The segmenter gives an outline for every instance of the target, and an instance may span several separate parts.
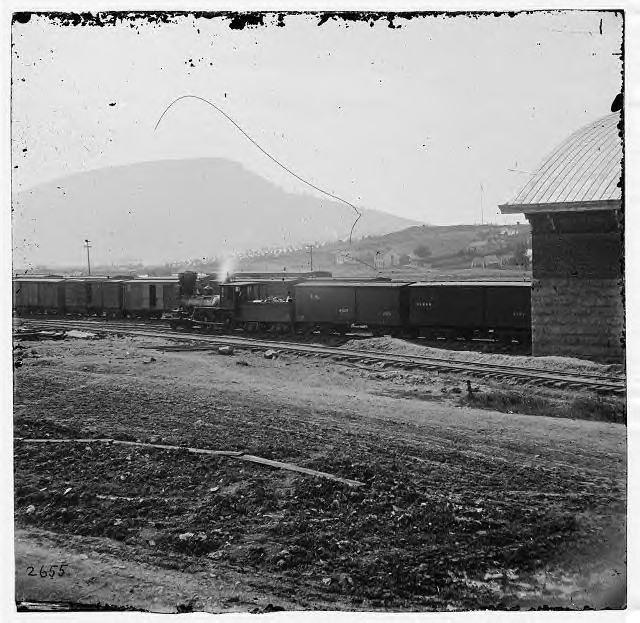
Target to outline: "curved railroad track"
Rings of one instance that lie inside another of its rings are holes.
[[[168,327],[152,322],[55,319],[24,319],[26,327],[64,330],[75,329],[107,333],[119,333],[144,337],[163,338],[180,343],[191,342],[188,349],[196,349],[194,342],[200,343],[204,349],[225,345],[251,349],[275,349],[304,356],[330,358],[340,362],[387,366],[398,368],[463,374],[477,378],[515,381],[525,384],[533,384],[564,389],[587,389],[605,394],[626,395],[626,378],[587,372],[574,372],[483,362],[473,362],[435,357],[394,354],[321,345],[260,339],[228,335],[219,335],[174,331]],[[161,347],[165,350],[185,350],[184,345]]]

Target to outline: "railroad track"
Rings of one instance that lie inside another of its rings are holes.
[[[176,332],[165,326],[151,322],[53,319],[25,320],[25,326],[36,328],[65,330],[74,329],[106,333],[120,333],[145,337],[165,338],[178,343],[199,342],[203,349],[225,345],[250,349],[275,349],[300,355],[334,359],[340,362],[387,366],[398,368],[463,374],[475,378],[516,381],[525,384],[533,384],[564,389],[586,389],[618,395],[626,395],[626,382],[624,378],[588,372],[573,372],[481,362],[473,362],[435,357],[393,354],[320,345],[259,339],[229,335],[214,335],[186,332]],[[165,350],[185,350],[184,346],[168,346]],[[192,344],[187,347],[192,350],[196,345]]]

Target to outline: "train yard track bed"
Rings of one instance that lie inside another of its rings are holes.
[[[419,357],[430,357],[459,362],[464,362],[480,364],[484,363],[545,371],[567,373],[584,373],[603,376],[624,375],[624,367],[620,364],[602,364],[574,358],[549,356],[545,357],[535,357],[519,354],[489,353],[466,350],[438,348],[431,343],[424,345],[417,340],[409,341],[388,337],[349,341],[341,347],[350,350],[384,353],[392,355],[399,355]]]
[[[77,328],[95,331],[91,336],[124,335],[147,337],[153,346],[156,337],[166,338],[170,341],[161,350],[184,351],[216,349],[222,345],[233,348],[254,350],[262,348],[278,349],[289,354],[318,357],[340,361],[361,362],[385,367],[389,365],[397,368],[450,373],[540,386],[597,391],[601,395],[612,395],[623,397],[626,393],[624,368],[621,364],[603,365],[581,360],[557,357],[537,358],[494,353],[440,349],[412,341],[389,338],[357,339],[335,346],[323,344],[263,338],[252,338],[238,333],[211,335],[197,332],[175,333],[165,326],[134,322],[72,321],[62,319],[50,320],[37,319],[19,327],[15,333],[16,337],[34,332],[38,335],[50,333],[52,329],[61,330],[68,335],[84,333]]]
[[[625,576],[626,427],[618,423],[532,415],[524,403],[507,413],[480,396],[499,391],[493,380],[472,380],[476,398],[470,398],[463,377],[435,371],[391,369],[368,363],[283,352],[275,359],[265,359],[263,349],[246,347],[228,356],[213,350],[173,351],[168,337],[106,335],[100,340],[44,340],[28,343],[15,374],[14,435],[16,542],[16,598],[21,601],[65,601],[169,611],[206,610],[212,612],[308,609],[413,611],[490,608],[588,607],[621,606],[620,585]],[[289,464],[363,483],[357,486],[230,457],[170,450],[161,445],[231,451]],[[68,563],[66,576],[47,580],[27,575],[28,565]],[[71,443],[28,443],[25,439],[102,439],[107,438],[146,445],[78,441]],[[567,388],[544,388],[542,396],[555,404],[572,398]]]

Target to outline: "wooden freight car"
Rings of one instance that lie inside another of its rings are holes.
[[[304,330],[321,330],[346,332],[356,321],[356,288],[354,283],[339,282],[310,282],[298,284],[295,288],[295,320],[296,326]]]
[[[385,281],[358,282],[354,281],[315,281],[302,283],[296,286],[295,291],[296,314],[295,318],[296,326],[308,330],[329,330],[343,333],[354,327],[365,327],[377,333],[383,333],[400,331],[406,322],[407,296],[408,283],[400,283]]]
[[[64,310],[64,279],[60,277],[48,277],[24,276],[14,279],[13,283],[14,307],[19,315],[35,313],[40,314],[62,314]]]
[[[527,282],[419,282],[409,286],[407,329],[412,335],[432,338],[441,337],[451,339],[491,338],[508,340],[517,338],[521,340],[527,339],[530,329],[531,299],[531,285]]]
[[[396,333],[403,328],[407,320],[408,283],[386,282],[366,282],[358,285],[356,292],[356,325],[369,327],[374,333]]]
[[[177,278],[140,278],[124,282],[124,291],[123,312],[126,317],[151,318],[161,318],[163,313],[171,311],[176,305],[179,299],[179,284]]]

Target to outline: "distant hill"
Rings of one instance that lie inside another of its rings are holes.
[[[350,245],[344,242],[326,244],[315,248],[313,252],[313,265],[315,270],[329,270],[336,276],[375,276],[376,272],[400,278],[406,276],[435,276],[453,272],[462,276],[461,271],[468,271],[475,278],[485,276],[491,268],[493,277],[502,272],[507,278],[512,271],[528,273],[528,267],[515,264],[530,245],[530,227],[527,223],[518,225],[503,225],[414,226],[381,236],[369,236]],[[238,270],[273,271],[285,268],[289,271],[309,270],[312,257],[304,249],[284,254],[267,254],[243,260],[238,266]],[[377,271],[372,269],[376,256],[386,253],[389,257],[394,256],[394,263],[386,265]],[[496,260],[503,263],[500,267],[487,265]],[[344,264],[339,261],[340,256],[347,256]]]
[[[90,238],[97,263],[139,261],[150,264],[197,257],[213,257],[223,252],[295,245],[305,242],[320,242],[347,238],[355,216],[351,208],[339,202],[310,195],[289,193],[237,163],[223,158],[147,162],[80,173],[15,194],[13,204],[14,261],[16,266],[34,264],[83,266],[84,259],[83,240]],[[354,237],[388,233],[416,223],[379,211],[362,209],[363,215],[354,233]]]

